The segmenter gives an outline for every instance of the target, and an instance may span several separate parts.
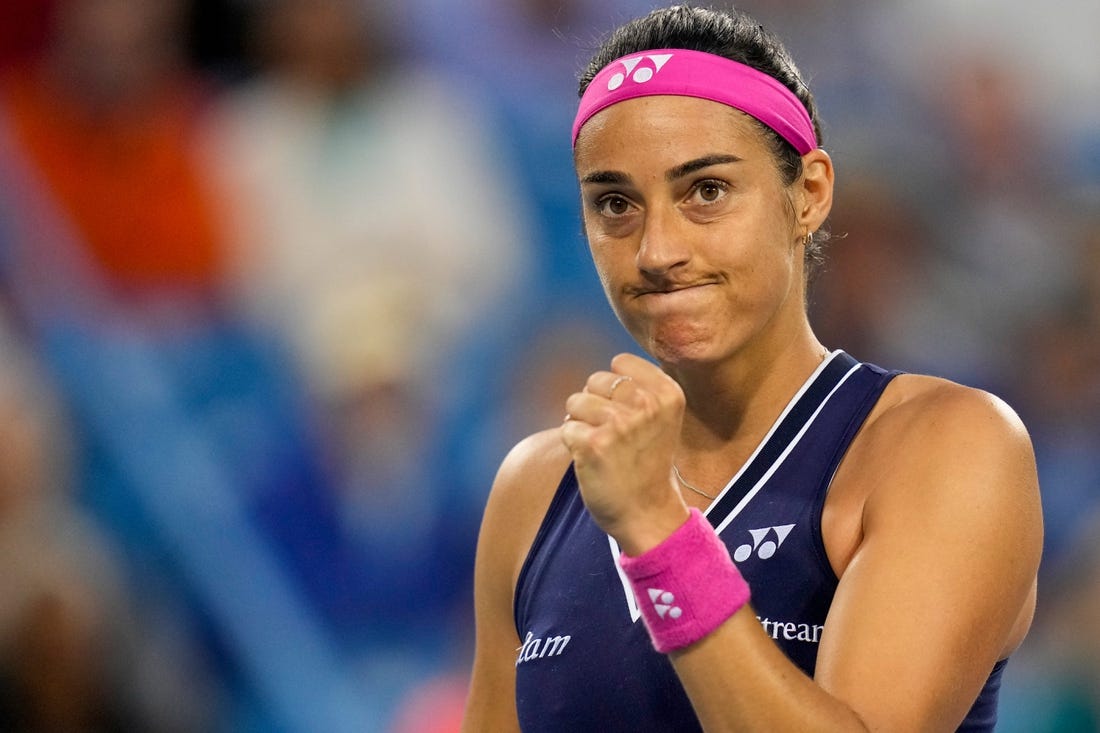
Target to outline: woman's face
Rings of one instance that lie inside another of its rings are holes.
[[[647,352],[666,366],[719,361],[753,345],[781,347],[806,325],[801,241],[809,229],[795,212],[804,209],[799,185],[784,187],[774,158],[757,123],[745,115],[722,104],[690,97],[650,96],[621,102],[598,113],[585,124],[576,143],[575,163],[581,187],[584,224],[594,262],[613,309],[629,332]]]

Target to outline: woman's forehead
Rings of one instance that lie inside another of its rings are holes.
[[[692,97],[674,96],[649,96],[624,101],[600,111],[587,122],[579,133],[574,158],[579,168],[586,163],[629,155],[668,155],[692,158],[699,154],[722,152],[740,157],[748,157],[767,150],[761,125],[747,115],[720,103]]]

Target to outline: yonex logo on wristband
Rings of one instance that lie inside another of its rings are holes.
[[[650,81],[661,69],[673,54],[653,54],[624,59],[621,62],[626,72],[617,72],[608,79],[607,89],[612,91],[619,88],[628,78],[637,83],[644,83]],[[642,61],[647,59],[652,62],[653,66],[638,66]]]
[[[674,620],[680,618],[682,611],[680,607],[671,605],[675,602],[675,597],[673,593],[659,589],[653,588],[649,588],[648,593],[655,610],[660,618],[669,618]]]
[[[662,542],[635,558],[622,553],[617,561],[642,609],[642,616],[654,647],[659,653],[667,653],[694,643],[713,631],[748,602],[750,597],[749,587],[732,561],[726,547],[698,508],[692,507],[687,520]]]

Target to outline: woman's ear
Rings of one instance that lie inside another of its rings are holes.
[[[803,164],[803,174],[796,184],[796,206],[797,222],[806,234],[819,230],[826,220],[831,210],[834,184],[834,168],[830,157],[824,149],[817,148],[802,156]]]

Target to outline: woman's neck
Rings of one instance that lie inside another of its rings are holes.
[[[670,371],[685,392],[686,406],[677,461],[686,474],[685,466],[697,466],[701,474],[727,476],[727,470],[741,465],[749,456],[792,398],[830,354],[813,334],[763,355],[739,354],[722,364]]]

